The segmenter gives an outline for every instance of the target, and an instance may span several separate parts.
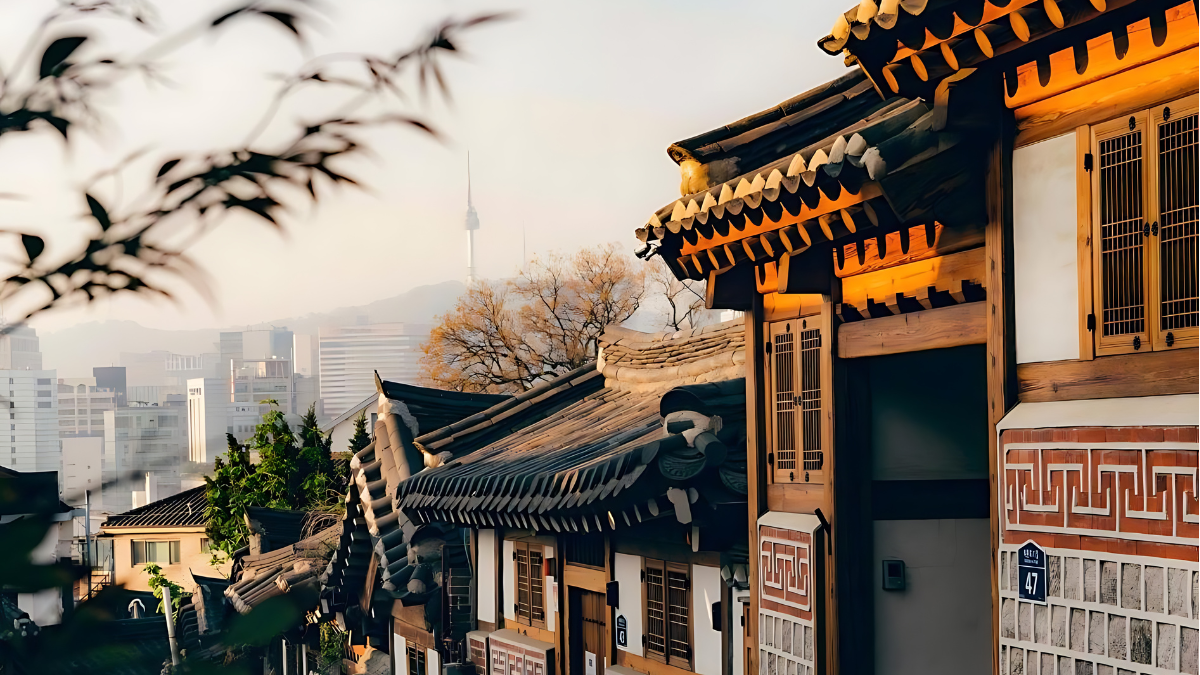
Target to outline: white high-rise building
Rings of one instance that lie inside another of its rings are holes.
[[[57,383],[58,411],[58,434],[60,438],[87,437],[104,437],[104,411],[116,409],[116,394],[114,390],[98,387],[95,378],[58,378]]]
[[[62,456],[59,435],[56,370],[0,370],[0,406],[8,409],[8,429],[0,432],[0,465],[20,471],[51,471],[62,472]]]
[[[11,370],[42,370],[42,357],[40,350],[39,340],[34,329],[22,325],[10,328],[8,333],[0,335],[0,369]],[[6,326],[1,319],[0,326]]]
[[[378,371],[383,379],[407,383],[416,383],[420,375],[419,360],[422,353],[421,346],[428,338],[431,328],[428,324],[389,323],[319,329],[319,345],[320,391],[326,417],[336,417],[356,405],[375,392],[374,372]]]
[[[220,378],[199,378],[188,381],[187,413],[188,421],[188,461],[212,466],[216,457],[224,455],[227,449],[227,434],[232,434],[240,442],[244,442],[253,435],[255,426],[260,420],[257,403],[234,402],[227,382]]]

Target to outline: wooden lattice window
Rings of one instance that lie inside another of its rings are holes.
[[[827,366],[827,348],[821,315],[770,323],[766,370],[769,387],[770,462],[773,466],[772,476],[775,483],[823,482],[825,418],[827,388],[825,381]]]
[[[646,657],[675,667],[690,668],[692,658],[690,612],[690,582],[689,567],[684,564],[664,562],[660,560],[644,559],[644,587],[646,615]]]
[[[1200,345],[1197,317],[1200,310],[1200,293],[1197,282],[1198,203],[1197,198],[1197,105],[1194,97],[1096,125],[1094,129],[1092,171],[1095,342],[1097,355],[1125,353]]]
[[[514,606],[514,612],[518,623],[545,628],[545,602],[543,588],[544,580],[543,571],[544,549],[542,545],[523,542],[514,542],[515,579],[516,595]]]
[[[427,671],[426,652],[424,648],[418,645],[407,645],[407,671],[408,675],[426,675]]]

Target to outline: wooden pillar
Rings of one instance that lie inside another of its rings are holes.
[[[998,555],[1000,498],[996,425],[1017,402],[1012,275],[1013,230],[1012,225],[1012,154],[1014,138],[1014,122],[1012,113],[997,102],[999,111],[996,137],[988,151],[985,193],[988,220],[985,233],[987,288],[987,384],[988,392],[991,597],[992,673],[999,675],[999,622]],[[1002,84],[998,80],[995,85],[997,92]]]
[[[745,370],[746,374],[747,437],[748,515],[749,549],[750,623],[748,632],[752,648],[748,651],[745,666],[747,675],[759,673],[758,631],[759,604],[758,600],[759,568],[757,518],[766,511],[766,465],[764,453],[766,448],[765,426],[764,351],[764,325],[763,296],[754,291],[751,309],[744,313],[746,350]]]

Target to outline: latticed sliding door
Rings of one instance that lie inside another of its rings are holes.
[[[1148,343],[1149,327],[1146,314],[1147,274],[1145,238],[1150,234],[1146,201],[1147,183],[1145,160],[1148,145],[1147,116],[1143,113],[1112,121],[1095,127],[1094,205],[1096,276],[1095,284],[1096,350],[1098,354],[1136,351]]]
[[[542,546],[525,542],[515,542],[514,551],[516,596],[514,606],[514,610],[518,623],[545,628],[545,610],[543,566],[544,550]]]
[[[770,458],[773,464],[773,483],[823,483],[825,425],[824,420],[825,342],[822,317],[813,316],[769,323],[769,340],[767,364],[769,392],[769,425],[771,437]]]
[[[1197,274],[1200,263],[1197,256],[1198,226],[1198,203],[1197,194],[1200,178],[1197,174],[1198,118],[1195,98],[1164,105],[1150,111],[1152,141],[1157,161],[1153,163],[1155,195],[1153,206],[1157,230],[1151,237],[1155,250],[1157,282],[1152,289],[1157,316],[1153,328],[1154,349],[1196,346],[1200,341],[1197,328],[1200,305]]]
[[[690,617],[690,587],[689,566],[682,564],[665,562],[660,560],[644,559],[644,586],[646,614],[646,658],[690,670],[692,657]]]

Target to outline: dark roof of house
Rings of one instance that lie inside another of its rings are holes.
[[[683,186],[694,191],[656,211],[635,235],[656,250],[678,278],[703,279],[713,272],[745,263],[760,267],[811,249],[831,259],[833,246],[873,239],[916,224],[937,221],[949,226],[974,225],[987,219],[976,189],[982,189],[982,152],[963,157],[982,136],[946,128],[951,89],[967,72],[946,79],[929,99],[895,97],[884,100],[858,70],[775,108],[672,147],[674,154],[689,153],[707,161]],[[860,203],[831,210],[828,204],[846,194],[861,195]],[[929,185],[940,186],[928,199]]]
[[[261,554],[245,556],[242,560],[240,578],[224,590],[224,594],[236,611],[244,615],[269,598],[303,589],[311,589],[314,602],[318,594],[320,576],[334,552],[343,526],[339,522],[310,537],[285,547]]]
[[[277,509],[255,506],[247,506],[245,512],[247,519],[255,524],[256,531],[269,537],[271,548],[280,548],[297,542],[304,538],[303,532],[308,512],[296,510]]]
[[[0,466],[0,515],[41,514],[63,513],[72,509],[59,500],[58,485],[58,475],[56,471],[36,472],[22,472]]]
[[[420,436],[416,440],[424,449],[432,453],[448,453],[455,455],[478,448],[546,417],[596,391],[603,385],[603,378],[593,362],[548,381],[541,382],[528,390],[509,397],[488,408]]]
[[[120,514],[109,516],[102,527],[106,528],[127,527],[192,527],[203,526],[207,524],[206,512],[207,502],[204,486],[198,486],[169,497],[156,501]]]
[[[442,466],[429,469],[400,484],[396,493],[399,506],[416,523],[440,522],[490,526],[501,525],[556,532],[631,524],[659,513],[658,502],[664,510],[689,508],[701,495],[712,504],[745,501],[744,323],[736,321],[678,334],[649,335],[622,329],[609,331],[601,338],[604,387],[538,422]],[[673,505],[683,493],[690,506]]]
[[[389,399],[404,401],[410,414],[418,421],[418,434],[424,431],[431,431],[454,423],[474,413],[494,406],[510,398],[509,394],[474,393],[444,390],[396,382],[381,380],[376,372],[377,389]]]

